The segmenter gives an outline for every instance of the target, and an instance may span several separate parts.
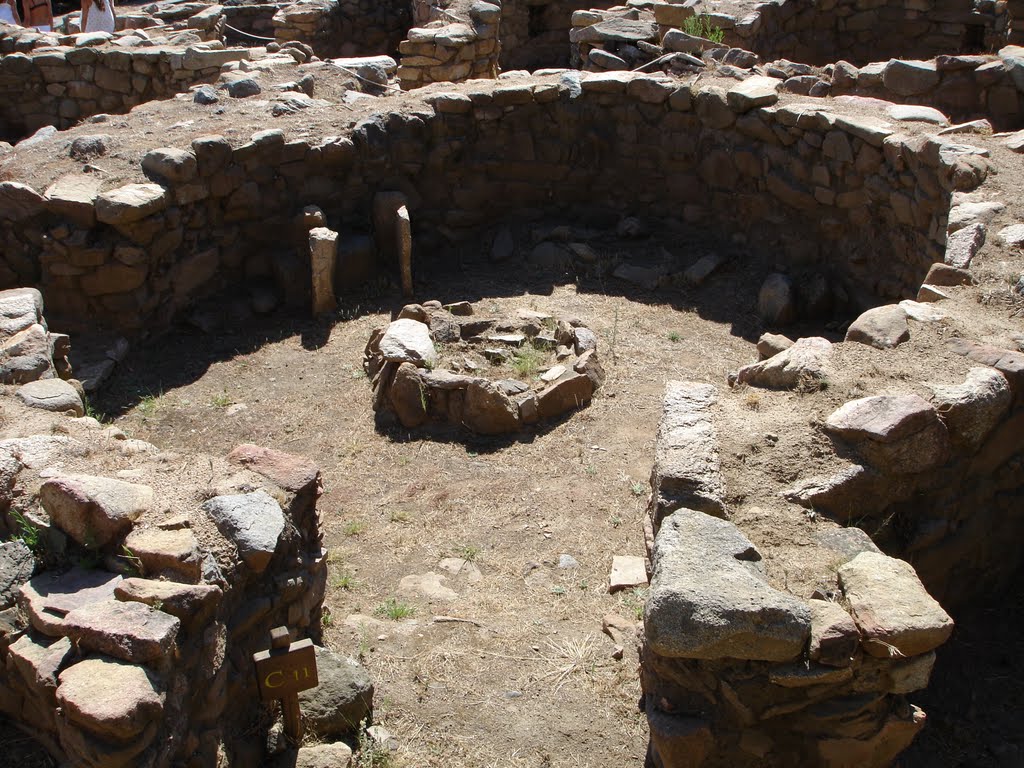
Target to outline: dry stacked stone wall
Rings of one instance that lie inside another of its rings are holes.
[[[296,3],[281,6],[272,19],[275,40],[281,44],[293,41],[307,43],[320,57],[375,55],[395,52],[411,24],[411,11],[409,2],[372,2],[368,0],[302,0]]]
[[[658,768],[696,768],[700,766],[887,766],[909,744],[925,721],[925,713],[907,702],[904,695],[927,686],[937,648],[949,637],[954,624],[939,604],[926,592],[910,564],[884,555],[859,529],[831,528],[818,539],[835,571],[822,576],[833,588],[812,594],[794,594],[768,580],[762,554],[728,518],[716,430],[718,393],[713,385],[694,382],[668,382],[655,450],[650,511],[652,580],[645,611],[641,658],[642,701],[650,724],[649,763]]]
[[[1017,39],[1021,32],[1013,24],[1013,10],[1009,4],[987,0],[830,0],[812,5],[785,0],[757,5],[754,11],[744,16],[717,13],[707,14],[711,23],[724,31],[726,44],[747,49],[764,56],[821,65],[843,59],[859,65],[883,58],[932,58],[943,54],[980,52],[994,49]],[[694,9],[682,4],[655,2],[654,11],[658,24],[666,28],[681,28],[686,18],[694,14]]]
[[[215,81],[225,63],[249,58],[249,50],[242,48],[226,48],[219,42],[145,48],[75,47],[74,43],[20,51],[19,40],[23,34],[0,37],[0,87],[0,139],[16,139],[32,133],[45,125],[65,129],[90,116],[101,113],[123,113],[144,102],[186,91],[195,84]]]
[[[432,21],[423,26],[410,29],[406,39],[399,44],[400,64],[398,72],[401,87],[406,90],[440,82],[458,82],[473,78],[497,78],[500,47],[498,36],[501,8],[497,5],[477,0],[475,2],[462,4],[443,12],[445,18]]]
[[[236,765],[266,765],[266,756],[287,746],[271,734],[274,715],[260,703],[252,655],[270,646],[270,629],[281,626],[319,643],[327,570],[316,506],[322,489],[319,467],[304,458],[253,445],[240,445],[226,457],[181,457],[82,415],[81,385],[69,377],[66,336],[46,332],[42,298],[34,288],[0,291],[1,340],[7,362],[0,372],[0,382],[20,385],[14,393],[0,392],[0,409],[5,427],[0,454],[4,477],[0,499],[0,713],[23,725],[61,761],[88,768]],[[358,665],[352,665],[347,697],[334,701],[333,724],[310,712],[311,726],[321,739],[352,732],[359,721],[370,716],[372,684]],[[325,676],[336,675],[331,654],[319,648]]]
[[[971,149],[933,136],[900,134],[894,124],[822,102],[776,104],[778,80],[695,86],[669,78],[616,72],[583,76],[571,72],[533,80],[481,82],[464,93],[436,92],[400,113],[381,114],[358,123],[350,134],[325,140],[289,139],[279,130],[262,131],[240,146],[220,136],[197,137],[189,146],[153,150],[142,163],[151,181],[106,189],[86,174],[66,176],[44,191],[14,181],[0,184],[0,242],[3,246],[3,279],[8,283],[40,285],[52,310],[65,324],[101,322],[128,331],[169,322],[199,294],[238,281],[236,276],[280,262],[282,276],[308,292],[308,232],[294,223],[306,203],[318,204],[342,234],[363,233],[375,192],[388,189],[410,190],[414,249],[470,234],[505,217],[502,212],[602,207],[686,220],[748,237],[753,249],[786,255],[793,269],[823,274],[836,306],[875,304],[881,298],[912,297],[932,262],[942,259],[951,192],[976,187],[987,175],[988,163]],[[280,234],[294,232],[292,251]]]

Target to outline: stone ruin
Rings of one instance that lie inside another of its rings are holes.
[[[0,291],[5,368],[0,406],[4,427],[0,448],[0,531],[0,712],[25,726],[52,754],[78,766],[213,765],[229,759],[239,764],[260,765],[287,747],[279,728],[260,743],[245,735],[260,722],[261,712],[235,703],[258,700],[251,655],[268,646],[270,628],[284,624],[319,640],[321,610],[327,578],[327,553],[322,547],[316,504],[322,490],[319,469],[306,459],[253,445],[240,445],[226,457],[181,457],[84,416],[81,383],[69,377],[66,357],[54,357],[50,349],[66,347],[67,336],[47,332],[41,295],[33,289]],[[352,754],[340,740],[372,717],[373,684],[358,663],[316,647],[322,688],[303,696],[308,727],[324,744],[309,751],[342,766]],[[204,464],[203,478],[189,469]]]
[[[570,221],[643,219],[669,231],[713,233],[723,247],[683,267],[618,265],[606,275],[651,289],[700,288],[731,257],[767,265],[755,313],[767,330],[802,322],[846,337],[765,335],[756,361],[719,383],[670,381],[655,446],[647,530],[651,586],[641,639],[641,676],[652,766],[887,765],[909,744],[926,718],[905,696],[924,687],[958,608],[1005,585],[1019,566],[1022,338],[1020,311],[1024,209],[1012,182],[1024,169],[1024,9],[1018,1],[767,3],[748,9],[655,1],[591,9],[572,3],[373,4],[322,0],[296,3],[157,3],[121,17],[115,35],[80,34],[71,15],[48,34],[0,26],[0,139],[0,221],[0,286],[38,286],[1,295],[4,381],[20,387],[0,404],[10,414],[0,452],[4,474],[0,706],[54,752],[82,765],[254,765],[285,750],[279,727],[254,705],[256,697],[247,664],[274,626],[288,623],[317,640],[327,565],[317,522],[318,469],[301,458],[244,445],[227,457],[180,457],[90,420],[67,361],[69,337],[49,332],[41,310],[70,333],[100,328],[138,338],[190,315],[203,299],[242,291],[241,318],[288,303],[331,312],[338,295],[382,271],[398,274],[408,297],[417,274],[483,233],[498,273],[520,263],[564,273],[601,267],[585,235],[530,244],[510,242],[507,226],[555,212]],[[578,326],[555,324],[553,339],[572,363],[541,391],[510,392],[488,378],[430,367],[435,342],[459,345],[480,334],[476,318],[427,302],[409,306],[366,347],[375,405],[409,428],[437,421],[495,434],[559,414],[547,399],[575,408],[600,385],[600,365]],[[829,406],[826,420],[796,426],[777,407],[770,412],[798,436],[776,450],[798,464],[809,454],[822,460],[788,483],[768,474],[758,503],[731,504],[727,490],[741,472],[715,422],[742,411],[751,392],[773,404],[799,392]],[[949,374],[918,384],[895,378],[846,402],[843,362],[866,348],[881,367],[905,353]],[[815,528],[799,546],[750,540],[744,525],[764,512],[804,516]],[[371,712],[372,683],[339,659],[332,666],[359,678],[341,722],[318,726],[325,741],[346,735]],[[34,529],[63,560],[99,566],[59,571],[10,537]],[[201,460],[215,469],[209,480],[167,483],[167,474]],[[767,566],[780,560],[801,566],[792,585]],[[896,522],[873,542],[860,527],[881,519]],[[342,766],[348,749],[338,742],[320,760]],[[159,136],[140,154],[132,144],[151,125]],[[906,353],[911,336],[930,343]]]
[[[597,352],[597,335],[579,321],[558,320],[545,313],[523,309],[513,321],[477,316],[468,301],[445,306],[433,301],[405,307],[387,328],[376,330],[367,344],[363,366],[372,385],[374,411],[391,413],[403,427],[411,429],[430,423],[460,425],[474,433],[492,435],[517,432],[539,422],[549,422],[588,404],[605,377]],[[492,366],[507,377],[495,380]],[[437,345],[443,345],[443,354],[438,354]]]

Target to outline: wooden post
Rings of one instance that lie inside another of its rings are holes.
[[[300,742],[302,735],[302,724],[298,696],[298,692],[318,686],[315,652],[312,641],[307,639],[291,643],[291,631],[284,626],[271,629],[271,649],[256,653],[253,657],[256,667],[261,698],[265,701],[280,700],[285,734],[295,745]]]

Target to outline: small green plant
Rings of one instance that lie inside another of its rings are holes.
[[[394,764],[392,752],[384,745],[379,743],[366,732],[367,723],[364,719],[359,725],[357,740],[357,748],[353,756],[353,768],[391,768]]]
[[[389,598],[376,607],[375,614],[396,621],[410,617],[415,614],[415,608],[409,604],[399,601],[395,598]]]
[[[144,567],[141,559],[133,553],[131,549],[125,545],[121,546],[122,551],[120,558],[126,562],[129,570],[133,575],[140,576],[144,576]]]
[[[637,497],[641,497],[645,495],[647,491],[647,486],[640,481],[631,483],[630,490],[633,495]]]
[[[342,533],[346,536],[357,536],[362,534],[365,529],[365,523],[357,520],[350,520],[342,527]]]
[[[405,523],[409,521],[410,517],[407,511],[400,509],[394,509],[389,514],[389,521],[397,523]]]
[[[101,423],[106,423],[109,421],[109,417],[103,412],[96,409],[90,401],[86,398],[85,405],[85,415],[95,419]]]
[[[40,554],[42,547],[42,542],[39,528],[25,517],[23,514],[16,510],[11,510],[10,515],[17,528],[14,538],[21,541],[33,554]]]
[[[623,521],[620,515],[615,514],[610,516],[608,522],[613,528],[617,528],[621,526]]]
[[[548,359],[547,352],[531,341],[518,349],[513,356],[511,364],[514,371],[522,377],[527,378],[535,376]]]
[[[421,407],[424,413],[427,413],[428,409],[427,397],[425,388],[422,383],[419,383],[419,394]]]
[[[598,470],[593,464],[589,464],[585,467],[585,471],[587,475],[592,477],[597,475]]]
[[[358,583],[353,574],[347,571],[343,571],[335,574],[332,578],[331,583],[333,587],[347,591],[352,591],[357,587]]]
[[[159,404],[158,400],[160,396],[148,393],[141,398],[137,407],[140,414],[145,418],[152,418],[155,414]]]
[[[679,333],[675,331],[671,331],[667,337],[670,342],[676,343],[680,341],[681,337]]]
[[[456,555],[467,562],[474,562],[479,556],[481,550],[478,546],[470,544],[465,544],[460,546],[456,550]]]
[[[689,35],[703,38],[711,41],[715,43],[721,43],[724,38],[724,31],[720,28],[712,24],[710,18],[705,15],[694,15],[684,20],[682,31]]]
[[[229,394],[225,391],[216,395],[211,399],[211,403],[214,407],[221,408],[225,408],[231,405],[233,401]]]
[[[333,622],[333,618],[329,608],[325,605],[322,609],[321,618],[321,625],[326,628],[332,626]]]

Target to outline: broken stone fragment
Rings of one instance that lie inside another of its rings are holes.
[[[153,507],[155,496],[150,486],[134,484],[108,478],[85,475],[65,475],[45,481],[40,489],[39,496],[43,507],[55,524],[77,542],[88,548],[101,548],[130,530],[134,522]]]
[[[72,660],[75,656],[72,652],[73,644],[66,636],[55,640],[26,633],[8,648],[8,663],[22,678],[30,688],[41,689],[48,704],[55,706],[54,694],[58,685],[58,675]]]
[[[311,733],[322,739],[347,736],[357,732],[362,721],[372,719],[374,687],[371,679],[363,667],[353,659],[339,655],[329,649],[315,646],[319,686],[299,693],[299,701],[304,721],[308,726]]]
[[[15,603],[18,590],[32,575],[35,568],[35,559],[31,551],[19,539],[0,543],[0,610],[6,609]]]
[[[139,602],[124,602],[111,598],[75,608],[64,617],[63,631],[82,648],[134,663],[144,663],[156,660],[170,653],[174,647],[180,624],[177,618]]]
[[[809,647],[809,658],[822,664],[835,667],[846,667],[850,665],[860,643],[860,634],[854,621],[844,608],[835,602],[815,599],[811,599],[807,601],[811,611],[811,631]]]
[[[828,380],[832,374],[831,364],[832,344],[826,339],[819,337],[809,337],[800,339],[787,348],[760,362],[745,366],[735,374],[735,383],[774,389],[790,389],[801,387],[817,389],[827,385]]]
[[[644,557],[616,555],[613,558],[609,581],[609,589],[610,593],[634,587],[647,585],[648,581]]]
[[[280,536],[284,529],[284,515],[278,502],[264,491],[260,490],[249,494],[217,496],[205,502],[202,507],[224,537],[236,545],[240,558],[252,570],[260,574],[267,567],[276,549]]]
[[[50,636],[65,636],[64,618],[70,611],[112,597],[116,587],[122,580],[121,576],[102,571],[90,571],[76,567],[62,574],[49,572],[38,575],[19,587],[18,604],[27,615],[33,627],[38,631]]]
[[[114,225],[132,223],[163,210],[170,203],[170,197],[166,189],[157,184],[148,183],[144,184],[130,184],[98,194],[95,204],[96,217],[100,222]]]
[[[954,622],[924,588],[913,568],[906,562],[878,553],[864,552],[839,568],[839,583],[847,599],[854,618],[862,634],[862,646],[869,655],[881,658],[908,657],[926,653],[943,644],[952,632]]]
[[[437,359],[437,353],[430,336],[430,329],[425,323],[403,318],[392,322],[388,327],[379,343],[380,352],[386,361],[399,363],[408,362],[420,367],[433,368]]]
[[[763,333],[756,344],[759,360],[766,360],[776,355],[793,346],[794,341],[781,334]]]
[[[731,523],[693,510],[681,509],[664,519],[656,538],[652,555],[654,574],[645,611],[645,627],[648,646],[661,656],[706,659],[728,658],[773,661],[788,661],[796,658],[803,650],[811,630],[811,611],[805,603],[770,586],[758,566],[760,555],[750,541]]]
[[[944,257],[944,263],[953,267],[963,269],[969,268],[975,255],[985,243],[987,229],[983,222],[976,222],[967,225],[960,229],[948,235]]]
[[[977,449],[1010,408],[1013,398],[1007,378],[997,370],[985,367],[971,368],[964,382],[955,386],[929,385],[933,392],[932,401],[946,425],[953,440],[972,451]]]
[[[581,408],[591,401],[594,387],[591,380],[588,376],[573,372],[556,381],[537,394],[538,417],[542,420],[552,419],[574,410]]]
[[[163,530],[157,529],[133,530],[126,538],[124,546],[139,563],[143,573],[152,575],[165,574],[190,583],[196,583],[200,580],[202,559],[197,540],[188,528],[175,530]]]
[[[93,657],[80,662],[64,670],[60,675],[60,685],[56,691],[57,698],[68,720],[86,730],[105,738],[120,742],[132,740],[141,734],[162,715],[165,697],[155,677],[142,667],[103,657]]]
[[[466,389],[462,417],[462,424],[472,431],[482,434],[497,434],[514,431],[520,426],[519,406],[496,383],[483,379],[474,379]]]
[[[948,434],[933,406],[916,395],[880,395],[850,401],[831,414],[825,424],[826,431],[849,441],[868,462],[885,474],[893,475],[915,473],[930,469],[942,463],[948,455]]]
[[[757,75],[748,78],[728,91],[727,100],[730,108],[739,113],[744,113],[761,106],[768,106],[778,101],[778,90],[782,83],[779,79]]]
[[[783,325],[793,322],[796,318],[796,307],[792,283],[788,277],[780,273],[773,273],[766,278],[759,291],[757,311],[760,318],[766,325]]]
[[[886,305],[867,310],[851,323],[845,337],[846,341],[862,343],[880,349],[891,349],[909,340],[910,336],[906,312],[898,305]]]

